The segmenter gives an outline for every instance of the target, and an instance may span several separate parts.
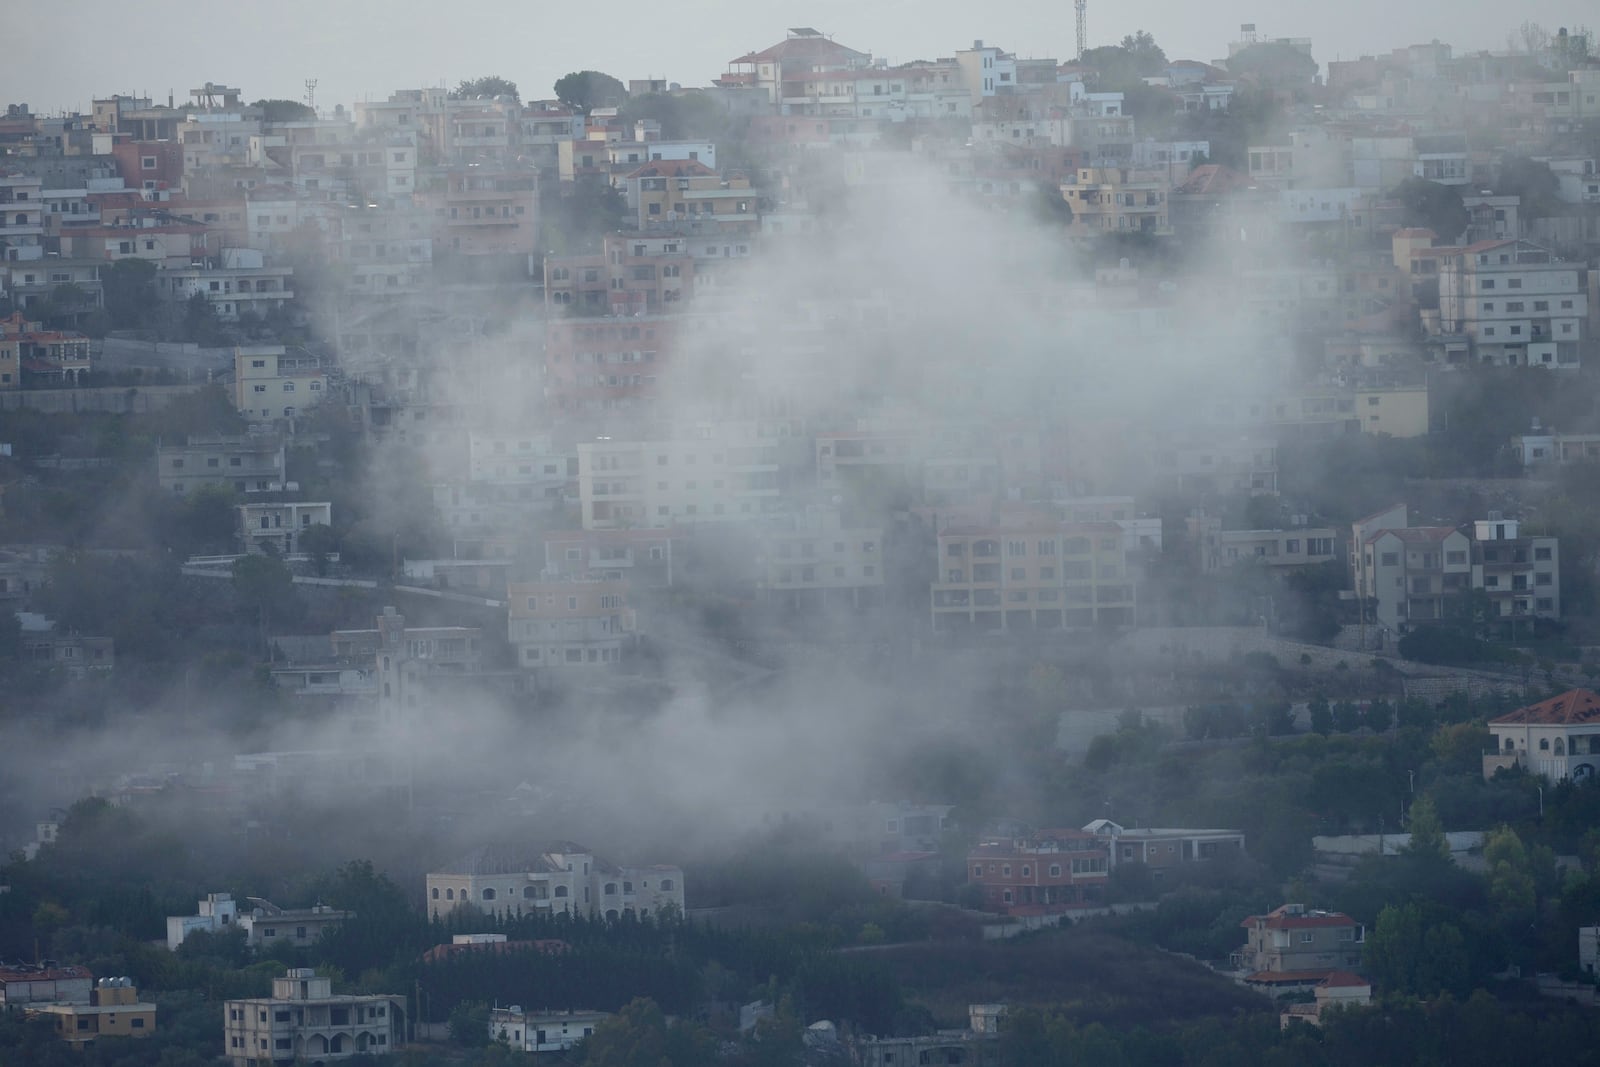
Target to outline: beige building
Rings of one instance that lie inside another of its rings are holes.
[[[1127,828],[1107,819],[1098,819],[1082,828],[1108,841],[1110,866],[1115,867],[1122,863],[1140,863],[1150,868],[1157,879],[1168,869],[1194,862],[1244,854],[1245,838],[1243,831],[1227,829],[1151,828]]]
[[[310,908],[296,909],[284,909],[259,898],[249,898],[254,906],[249,913],[238,915],[237,925],[245,931],[246,940],[252,947],[264,948],[285,944],[305,948],[320,939],[326,931],[352,917],[353,913],[318,904]]]
[[[1322,1026],[1324,1013],[1330,1009],[1367,1006],[1372,1002],[1372,986],[1370,981],[1348,971],[1334,971],[1316,985],[1313,989],[1313,1002],[1288,1005],[1280,1014],[1280,1025],[1286,1029],[1297,1020],[1318,1027]]]
[[[395,995],[333,995],[330,978],[318,977],[312,968],[295,968],[274,979],[271,997],[225,1001],[224,1053],[231,1067],[260,1067],[301,1063],[329,1062],[390,1052],[404,1045],[405,996]]]
[[[643,165],[628,175],[623,183],[629,208],[634,214],[634,225],[641,231],[681,228],[694,233],[751,234],[760,226],[755,192],[744,175],[732,174],[725,178],[704,164],[693,160],[657,160]]]
[[[1594,777],[1600,766],[1600,696],[1590,689],[1576,689],[1491,719],[1488,725],[1494,740],[1494,752],[1483,757],[1484,778],[1491,778],[1499,769],[1519,766],[1552,781],[1584,782]]]
[[[632,643],[636,625],[634,613],[628,606],[629,585],[626,579],[570,578],[511,584],[508,589],[508,640],[516,650],[518,664],[525,670],[560,673],[615,669]]]
[[[1112,523],[1069,524],[1050,520],[1020,519],[979,526],[954,527],[940,532],[937,541],[937,572],[932,589],[932,626],[935,631],[975,630],[989,632],[1135,623],[1136,599],[1122,528]]]
[[[1162,169],[1140,170],[1127,167],[1085,167],[1078,170],[1074,180],[1062,184],[1061,193],[1071,207],[1073,215],[1072,230],[1079,236],[1092,236],[1110,232],[1160,234],[1171,234],[1168,212],[1168,198],[1173,184],[1170,173]]]
[[[1360,966],[1365,943],[1363,926],[1346,914],[1309,908],[1299,904],[1285,904],[1264,915],[1249,916],[1239,924],[1247,933],[1247,944],[1233,954],[1233,962],[1238,969],[1248,972],[1298,973],[1334,970]]]
[[[60,1037],[78,1051],[98,1037],[109,1036],[140,1038],[149,1036],[155,1032],[157,1005],[139,1000],[137,990],[128,977],[98,979],[90,992],[88,1004],[70,1003],[46,1004],[30,1010],[32,1014],[53,1020]]]
[[[675,866],[613,866],[582,846],[571,842],[561,842],[544,852],[515,848],[482,848],[427,875],[426,888],[430,916],[441,917],[468,903],[492,914],[563,913],[613,920],[630,911],[646,919],[668,907],[681,914],[684,907],[683,871]]]
[[[585,1038],[592,1036],[597,1026],[612,1016],[610,1012],[577,1010],[569,1011],[528,1011],[517,1005],[504,1008],[493,1008],[490,1013],[489,1032],[491,1042],[503,1042],[516,1052],[531,1053],[558,1053],[568,1051]]]
[[[327,393],[328,374],[315,356],[288,353],[284,346],[241,346],[234,349],[234,400],[236,408],[250,420],[271,420],[289,418],[321,402]]]

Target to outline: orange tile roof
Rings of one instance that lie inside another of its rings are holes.
[[[1520,708],[1490,720],[1490,725],[1504,724],[1545,725],[1573,725],[1600,722],[1600,695],[1591,690],[1579,688],[1571,690],[1546,700]]]

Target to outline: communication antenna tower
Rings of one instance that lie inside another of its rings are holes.
[[[305,92],[304,103],[315,112],[315,93],[318,83],[318,79],[314,78],[309,78],[304,81]]]
[[[1086,48],[1086,14],[1087,0],[1075,0],[1076,24],[1076,58],[1081,61]]]

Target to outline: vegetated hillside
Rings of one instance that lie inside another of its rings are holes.
[[[1142,1025],[1156,1017],[1171,1023],[1209,1016],[1232,1016],[1271,1010],[1268,1000],[1185,958],[1137,945],[1097,929],[1079,927],[1029,934],[1007,941],[934,943],[892,947],[873,953],[875,960],[890,968],[908,1000],[922,1003],[945,1025],[965,1020],[967,1004],[1003,1002],[1013,1005],[1052,1006],[1077,1023],[1100,1022],[1112,1027]]]

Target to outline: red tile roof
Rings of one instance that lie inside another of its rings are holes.
[[[1293,915],[1287,911],[1292,905],[1283,905],[1264,916],[1250,916],[1239,922],[1242,928],[1249,929],[1261,924],[1270,929],[1297,929],[1319,927],[1336,927],[1357,925],[1354,919],[1342,913],[1312,910]]]
[[[1587,724],[1600,722],[1600,695],[1589,689],[1573,689],[1552,698],[1520,708],[1490,720],[1490,724],[1561,725]]]
[[[1371,981],[1353,973],[1345,971],[1333,971],[1319,984],[1324,988],[1340,988],[1370,986]]]
[[[626,176],[630,178],[661,177],[695,177],[716,175],[714,171],[701,162],[694,160],[656,160],[646,164]]]
[[[1248,983],[1271,985],[1297,985],[1320,984],[1339,972],[1324,970],[1306,970],[1302,971],[1262,971],[1251,974],[1242,980]]]

